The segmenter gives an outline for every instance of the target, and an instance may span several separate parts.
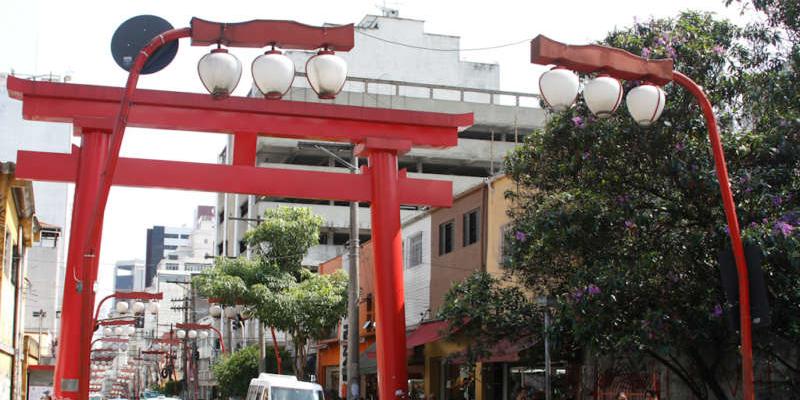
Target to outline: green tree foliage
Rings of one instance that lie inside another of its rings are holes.
[[[610,119],[596,120],[581,100],[572,110],[552,114],[544,130],[533,133],[507,160],[507,169],[521,189],[512,195],[518,208],[513,211],[514,227],[511,236],[512,261],[506,266],[526,287],[558,297],[559,307],[555,323],[563,330],[572,333],[574,341],[597,355],[648,356],[657,360],[682,379],[698,398],[729,399],[720,381],[736,381],[737,336],[727,330],[723,317],[728,308],[720,286],[717,253],[730,245],[704,119],[694,98],[680,86],[666,85],[667,105],[658,123],[646,129],[637,125],[622,108]],[[674,58],[675,68],[702,84],[717,112],[739,215],[747,241],[760,244],[766,254],[764,265],[772,308],[773,326],[755,335],[762,356],[779,358],[781,348],[800,346],[800,320],[796,311],[800,304],[800,97],[797,46],[787,46],[780,31],[764,25],[741,28],[703,13],[686,12],[674,19],[652,20],[610,34],[602,43],[651,58]],[[785,379],[797,389],[797,360],[777,360],[796,375]],[[627,90],[638,82],[624,82]]]
[[[258,376],[258,364],[259,350],[257,346],[249,346],[230,354],[226,354],[215,363],[212,367],[212,371],[217,381],[220,392],[223,397],[233,397],[244,398],[247,393],[250,381]]]
[[[310,339],[324,339],[346,312],[346,296],[347,278],[342,272],[326,275],[315,274],[302,267],[302,259],[310,247],[318,243],[319,231],[323,221],[307,208],[291,207],[280,207],[267,210],[261,223],[245,235],[245,240],[254,254],[252,258],[241,257],[233,259],[217,258],[214,267],[196,276],[193,281],[199,292],[205,296],[219,298],[225,304],[242,303],[264,324],[288,333],[292,336],[295,354],[293,369],[298,378],[305,378],[306,347]]]
[[[469,361],[474,362],[487,355],[493,346],[505,339],[512,343],[537,342],[541,339],[542,325],[542,313],[522,292],[519,288],[511,286],[503,286],[500,280],[485,272],[479,272],[454,285],[446,294],[443,305],[439,313],[439,317],[447,320],[450,336],[454,338],[461,337],[471,338],[466,344],[466,354]]]

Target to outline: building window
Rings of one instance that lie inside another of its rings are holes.
[[[176,254],[171,254],[167,256],[167,259],[172,260],[176,260],[178,259],[178,255]]]
[[[176,245],[165,245],[164,248],[166,250],[176,250],[178,246]]]
[[[240,240],[242,241],[239,241],[239,253],[242,254],[246,253],[247,249],[247,245],[245,241],[244,240]]]
[[[190,235],[188,234],[181,234],[180,237],[182,239],[188,239]]]
[[[164,238],[174,239],[178,239],[179,237],[179,235],[177,234],[169,233],[165,233],[164,236]]]
[[[177,271],[179,268],[179,264],[177,263],[166,263],[165,266],[166,270],[168,270]]]
[[[475,209],[463,215],[463,246],[467,246],[477,242],[479,238],[480,231],[479,226],[479,209]]]
[[[439,255],[447,254],[453,251],[454,239],[454,221],[453,220],[446,222],[439,225]]]
[[[408,268],[414,267],[418,265],[422,264],[422,259],[423,249],[422,242],[423,236],[422,232],[418,232],[418,233],[410,237],[408,241]]]
[[[249,208],[249,202],[244,202],[240,207],[240,217],[246,217],[248,216]]]

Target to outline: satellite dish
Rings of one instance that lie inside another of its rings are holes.
[[[162,18],[151,15],[141,15],[128,19],[119,26],[112,37],[111,48],[112,55],[116,63],[124,70],[130,71],[137,56],[143,47],[160,34],[174,28],[171,24]],[[159,71],[168,65],[174,58],[178,50],[178,40],[165,44],[149,57],[140,74],[151,74]]]

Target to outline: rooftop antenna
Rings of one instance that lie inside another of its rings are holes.
[[[383,0],[381,4],[375,6],[381,10],[384,17],[395,18],[399,18],[399,7],[403,4],[398,1],[394,1],[388,2],[385,0]]]

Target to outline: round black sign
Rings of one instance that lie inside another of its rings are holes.
[[[112,37],[111,46],[112,55],[116,63],[126,71],[130,71],[138,54],[143,47],[160,34],[174,28],[171,24],[162,18],[151,15],[141,15],[129,19],[119,26]],[[149,74],[159,71],[168,65],[174,58],[178,50],[178,40],[165,44],[149,57],[140,74]]]

